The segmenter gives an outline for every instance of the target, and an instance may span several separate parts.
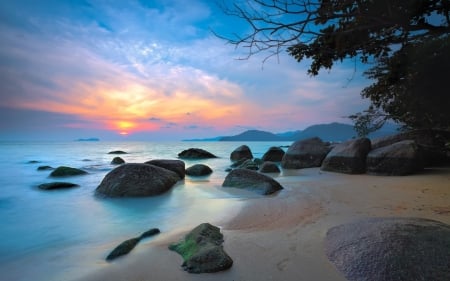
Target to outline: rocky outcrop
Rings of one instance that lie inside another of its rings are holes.
[[[164,168],[174,172],[182,179],[185,177],[185,165],[184,161],[178,160],[159,159],[156,159],[145,162],[145,164],[149,164]]]
[[[279,147],[273,146],[272,148],[271,146],[267,152],[266,151],[262,158],[263,161],[280,162],[282,159],[285,153],[283,149]]]
[[[367,157],[367,173],[377,175],[386,175],[399,176],[412,174],[421,170],[423,166],[418,145],[412,140],[408,140],[399,142],[370,151]]]
[[[107,153],[109,154],[127,154],[127,152],[119,150],[114,150],[116,151],[111,151]]]
[[[366,158],[371,148],[371,143],[369,139],[365,138],[360,138],[335,145],[333,149],[328,153],[322,164],[321,169],[325,171],[340,172],[340,173],[355,174],[365,173],[366,169]]]
[[[50,176],[53,177],[61,177],[70,176],[83,175],[88,173],[86,171],[75,168],[64,166],[60,166],[51,172]]]
[[[325,143],[319,138],[316,137],[314,138],[307,139],[294,142],[288,149],[282,159],[281,166],[286,169],[297,169],[315,167],[320,167],[324,158],[330,150],[329,146]]]
[[[241,145],[233,151],[230,155],[230,160],[234,162],[234,161],[238,161],[242,159],[253,159],[253,157],[252,153],[250,149],[247,145]]]
[[[269,161],[267,161],[263,163],[259,169],[259,172],[264,173],[280,173],[280,170],[277,164],[273,162]]]
[[[142,239],[150,237],[160,233],[160,229],[154,228],[145,232],[140,236],[135,238],[129,239],[125,241],[120,244],[114,249],[110,253],[106,258],[107,261],[111,261],[119,257],[127,254],[133,250],[136,246]]]
[[[268,195],[276,192],[284,188],[278,182],[270,177],[266,175],[258,173],[258,172],[246,169],[234,169],[227,175],[222,185],[224,187],[230,187],[239,188],[252,191],[262,195]]]
[[[450,225],[431,220],[419,218],[392,218],[373,218],[365,219],[352,223],[337,226],[330,229],[326,234],[325,247],[328,258],[335,266],[349,281],[370,280],[434,280],[439,281],[450,280]]]
[[[203,223],[195,228],[180,241],[169,246],[169,249],[178,253],[181,255],[184,261],[182,265],[183,269],[191,273],[209,273],[221,271],[228,269],[232,266],[233,261],[229,255],[224,250],[222,245],[223,241],[223,236],[219,228],[208,223]]]
[[[114,157],[111,162],[112,165],[118,165],[123,164],[126,162],[120,157]]]
[[[41,184],[37,187],[40,189],[45,190],[64,189],[69,188],[78,187],[79,185],[73,183],[67,182],[52,182],[48,183]]]
[[[186,174],[190,176],[204,176],[209,175],[213,172],[211,168],[209,166],[202,164],[196,164],[192,166],[187,168],[186,170]]]
[[[215,155],[205,150],[198,148],[190,148],[186,150],[184,150],[178,154],[178,157],[182,159],[199,159],[218,158]]]
[[[179,176],[174,172],[163,168],[148,164],[127,163],[115,168],[106,175],[96,190],[97,194],[113,197],[137,197],[158,195],[167,191],[179,180]]]

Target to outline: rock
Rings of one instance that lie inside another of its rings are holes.
[[[107,261],[110,261],[118,257],[128,254],[131,250],[135,248],[135,246],[139,243],[140,239],[141,238],[134,238],[127,240],[118,245],[106,258]]]
[[[277,164],[276,163],[269,161],[265,161],[261,166],[259,170],[259,172],[266,173],[280,173],[280,170]]]
[[[178,154],[178,157],[184,159],[203,159],[212,158],[216,158],[218,157],[209,152],[205,150],[198,148],[190,148],[186,150],[184,150]]]
[[[160,233],[160,230],[157,228],[153,228],[141,234],[140,239],[142,239],[150,237]]]
[[[373,150],[369,152],[366,163],[367,167],[367,173],[377,175],[389,175],[393,176],[398,175],[398,176],[412,174],[421,170],[423,166],[420,156],[419,148],[415,142],[411,140],[406,140]]]
[[[322,164],[321,169],[325,171],[340,172],[340,173],[355,174],[365,173],[366,169],[366,158],[371,148],[371,144],[369,139],[365,138],[360,138],[358,139],[352,140],[339,144],[335,145],[333,149],[328,153]]]
[[[213,172],[211,168],[209,166],[202,164],[196,164],[186,169],[186,174],[190,176],[205,176],[210,174]]]
[[[62,177],[69,176],[82,175],[87,174],[87,172],[79,169],[65,166],[60,166],[51,172],[50,176],[53,177]]]
[[[118,165],[123,164],[126,162],[120,157],[114,157],[111,162],[112,165]]]
[[[34,164],[41,163],[41,161],[33,160],[31,160],[26,163],[30,164]]]
[[[184,239],[176,243],[170,245],[169,249],[178,253],[182,256],[184,261],[182,265],[183,269],[191,273],[211,273],[225,270],[231,267],[233,263],[233,261],[229,255],[223,250],[223,236],[220,232],[219,228],[208,223],[202,223],[185,236]]]
[[[166,169],[152,165],[146,164],[128,163],[117,167],[108,173],[97,188],[96,193],[111,197],[130,197],[151,196],[158,195],[167,191],[179,180],[179,176],[176,173]]]
[[[337,226],[332,228],[327,232],[325,242],[326,253],[329,259],[335,266],[349,281],[370,280],[434,280],[438,281],[450,280],[450,225],[436,221],[420,218],[407,218],[391,217],[389,218],[370,218],[347,224]]]
[[[111,151],[107,153],[109,154],[127,154],[127,152],[119,150],[115,150],[117,151]]]
[[[285,153],[285,152],[282,148],[273,146],[274,147],[270,147],[268,151],[263,155],[262,160],[265,161],[277,162],[281,162],[282,159]]]
[[[315,167],[320,167],[324,158],[330,150],[329,146],[325,143],[319,138],[315,137],[316,138],[311,138],[294,142],[288,149],[282,159],[281,166],[286,169],[297,169]]]
[[[244,169],[255,170],[255,171],[259,169],[259,164],[253,160],[251,159],[246,159],[243,163],[238,166],[237,168]]]
[[[48,183],[41,184],[37,187],[40,189],[46,190],[61,189],[76,187],[80,186],[79,185],[68,182],[52,182]]]
[[[182,180],[185,176],[185,164],[183,161],[179,160],[158,159],[156,159],[148,161],[144,164],[149,164],[157,166],[175,172]]]
[[[36,169],[39,171],[52,170],[54,169],[54,168],[50,166],[46,165],[44,166],[40,166]]]
[[[222,185],[224,187],[232,187],[244,189],[252,191],[262,195],[269,195],[284,188],[276,181],[272,178],[266,175],[258,173],[258,172],[246,169],[234,169],[227,175]]]
[[[230,160],[234,162],[243,159],[253,159],[253,157],[252,153],[250,149],[247,145],[241,145],[232,152],[230,156]]]

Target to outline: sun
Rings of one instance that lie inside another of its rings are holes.
[[[125,131],[122,131],[118,133],[121,134],[119,135],[125,136],[129,135],[129,133]]]

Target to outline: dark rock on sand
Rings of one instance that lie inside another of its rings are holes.
[[[111,162],[112,165],[118,165],[123,164],[126,162],[120,157],[114,157]]]
[[[196,164],[186,169],[186,174],[190,176],[205,176],[210,174],[213,172],[211,168],[209,166],[202,164]]]
[[[247,145],[241,145],[233,151],[230,155],[230,160],[234,162],[234,161],[238,161],[242,159],[253,159],[253,157],[252,153],[250,149]]]
[[[277,164],[273,162],[269,161],[267,161],[263,163],[259,169],[259,172],[264,173],[280,173],[280,170]]]
[[[107,153],[109,154],[127,154],[127,152],[119,150],[115,150],[117,151],[111,151]]]
[[[46,190],[61,189],[76,187],[80,186],[78,185],[73,183],[67,182],[52,182],[48,183],[41,184],[37,187],[40,189]]]
[[[282,159],[281,166],[286,169],[297,169],[315,167],[320,167],[323,160],[326,156],[330,150],[329,146],[319,138],[315,137],[316,138],[311,138],[294,142],[288,149]]]
[[[53,177],[60,177],[71,176],[82,175],[87,174],[87,172],[79,169],[65,166],[60,166],[51,172],[50,176]]]
[[[218,158],[215,155],[205,150],[198,148],[188,148],[190,149],[184,150],[178,154],[178,157],[184,159],[201,159],[214,158]]]
[[[208,223],[202,223],[185,236],[184,239],[176,243],[170,245],[168,249],[175,251],[181,255],[184,261],[182,265],[183,269],[191,273],[209,273],[221,271],[228,269],[232,266],[233,261],[229,255],[224,250],[222,245],[223,241],[223,236],[220,232],[219,228]]]
[[[153,228],[141,234],[140,239],[142,239],[150,237],[160,233],[160,230],[157,228]]]
[[[50,166],[46,165],[44,166],[40,166],[36,169],[39,171],[52,170],[54,169],[54,168]]]
[[[148,164],[128,163],[117,167],[108,173],[97,188],[96,193],[111,197],[130,197],[153,196],[166,192],[179,180],[179,176],[174,172],[163,168]]]
[[[185,177],[185,165],[184,161],[178,160],[159,159],[156,159],[145,162],[145,164],[149,164],[164,168],[174,172],[182,179]]]
[[[450,280],[450,225],[436,221],[420,218],[406,218],[392,217],[390,218],[370,218],[347,224],[337,226],[330,229],[327,233],[325,243],[326,253],[329,259],[335,266],[349,281],[372,280],[376,281],[393,280],[432,280],[439,281]]]
[[[127,240],[118,245],[106,258],[107,261],[110,261],[118,257],[128,254],[131,250],[135,248],[135,246],[139,243],[140,239],[141,238],[134,238]]]
[[[328,153],[322,164],[321,169],[325,171],[340,172],[340,173],[355,174],[365,173],[366,169],[366,158],[371,148],[371,143],[369,139],[365,138],[358,138],[360,139],[350,140],[346,142],[335,145],[333,149]]]
[[[263,161],[280,162],[282,159],[285,153],[285,152],[282,148],[274,146],[272,148],[271,146],[267,152],[266,151],[262,158]]]
[[[377,175],[385,175],[398,176],[412,174],[420,171],[423,167],[423,163],[420,154],[419,148],[415,141],[411,140],[406,140],[386,146],[370,151],[367,157],[367,173]]]
[[[276,181],[272,178],[266,175],[258,173],[258,172],[246,169],[234,169],[227,175],[222,185],[224,187],[232,187],[244,189],[252,191],[262,195],[269,195],[284,188]]]

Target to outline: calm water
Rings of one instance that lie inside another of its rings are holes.
[[[111,249],[124,240],[137,236],[150,228],[159,227],[163,233],[181,227],[190,226],[221,215],[227,208],[240,200],[219,188],[226,174],[225,169],[230,165],[229,156],[232,151],[243,143],[235,142],[167,142],[163,143],[143,142],[73,142],[7,143],[0,143],[0,238],[0,264],[1,280],[67,280],[104,264],[104,259]],[[172,190],[160,196],[148,198],[114,199],[96,198],[93,192],[103,178],[114,166],[109,164],[114,156],[106,153],[115,150],[123,150],[129,153],[121,156],[126,162],[143,162],[153,159],[177,159],[178,152],[191,147],[199,147],[211,152],[221,158],[195,161],[185,161],[187,167],[196,163],[202,163],[211,167],[214,171],[212,175],[202,178],[188,178],[176,184]],[[90,174],[63,179],[80,185],[80,187],[66,190],[44,191],[37,189],[37,185],[55,180],[48,177],[50,171],[37,171],[37,166],[46,165],[54,167],[64,165],[83,169]],[[288,145],[289,142],[247,142],[255,157],[261,157],[270,146]],[[40,163],[31,164],[33,160]]]

